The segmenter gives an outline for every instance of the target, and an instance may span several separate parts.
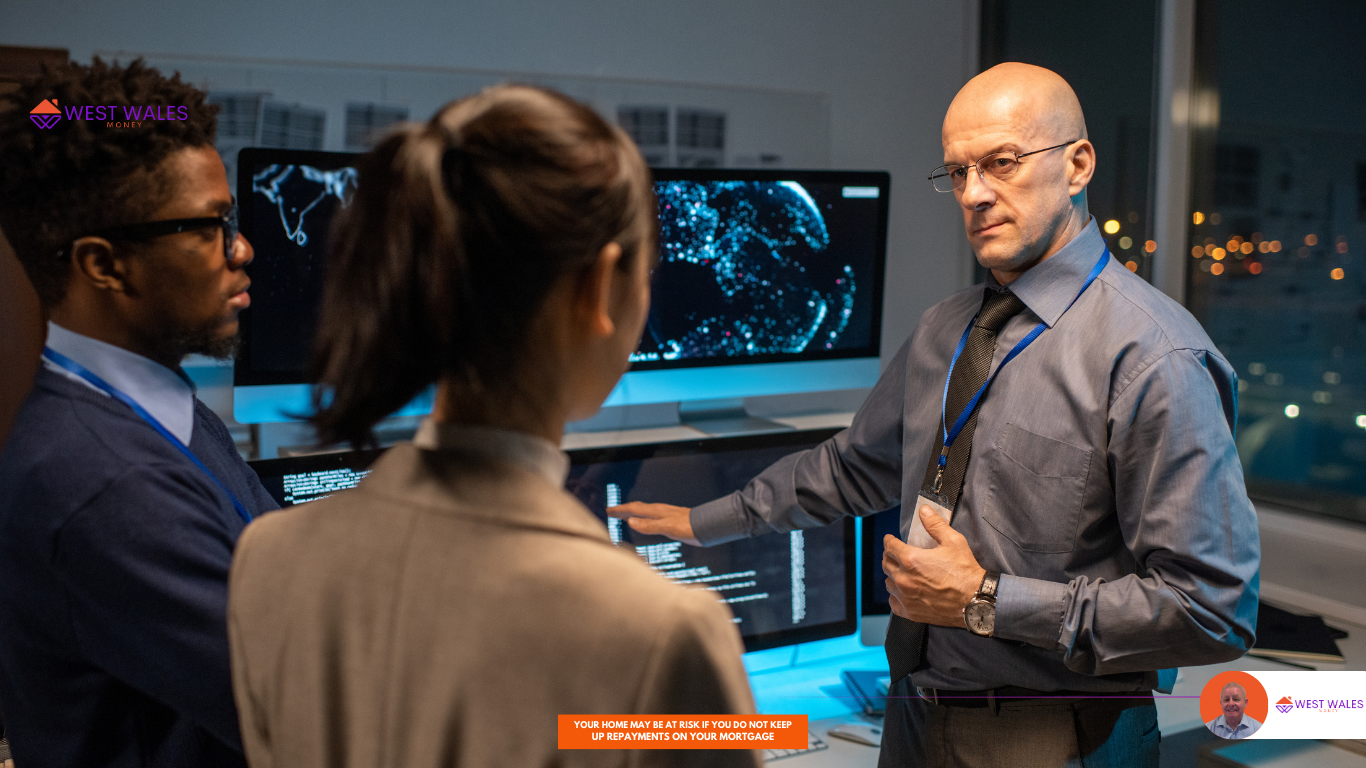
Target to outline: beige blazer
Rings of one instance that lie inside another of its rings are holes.
[[[755,766],[758,756],[748,750],[557,750],[557,714],[752,713],[754,705],[740,657],[742,647],[729,610],[708,593],[671,585],[633,555],[611,545],[604,526],[570,494],[521,466],[399,445],[386,453],[359,487],[324,500],[263,516],[248,527],[238,543],[230,578],[229,622],[234,686],[246,755],[254,768],[497,766]]]

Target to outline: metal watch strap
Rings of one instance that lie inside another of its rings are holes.
[[[996,598],[1000,575],[998,572],[986,571],[978,590],[975,596],[987,598],[994,601]]]

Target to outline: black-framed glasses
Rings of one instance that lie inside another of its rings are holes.
[[[1081,138],[1046,148],[1023,153],[1004,151],[992,153],[967,166],[955,164],[944,165],[933,170],[928,178],[936,191],[944,193],[961,190],[965,187],[969,169],[976,169],[980,180],[984,181],[987,174],[998,180],[1008,179],[1018,171],[1021,159],[1028,156],[1069,146],[1082,140]]]
[[[221,228],[223,235],[223,249],[225,260],[231,262],[233,248],[239,232],[239,210],[237,202],[234,196],[230,210],[222,216],[175,219],[116,226],[102,229],[94,235],[108,239],[140,242],[168,235],[205,229],[212,227]],[[60,258],[70,252],[70,245],[57,253]]]

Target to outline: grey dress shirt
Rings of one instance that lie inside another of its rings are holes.
[[[961,628],[929,626],[925,662],[912,676],[917,686],[972,691],[1010,685],[1042,690],[1134,691],[1158,688],[1158,669],[1232,661],[1254,644],[1260,553],[1256,516],[1245,489],[1235,443],[1237,375],[1189,312],[1112,259],[1071,309],[1067,308],[1105,248],[1094,220],[1073,241],[1008,285],[1027,306],[998,335],[992,371],[1011,348],[1042,320],[1049,328],[1002,371],[981,403],[971,457],[951,526],[965,536],[982,568],[1001,572],[994,638],[976,636]],[[904,540],[941,421],[941,400],[951,355],[987,290],[1000,290],[991,278],[930,308],[883,374],[849,428],[818,447],[782,459],[736,493],[692,509],[694,534],[708,545],[750,536],[826,525],[846,514],[863,516],[890,508],[905,499],[900,529]]]

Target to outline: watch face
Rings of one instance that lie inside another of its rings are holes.
[[[994,631],[995,607],[994,603],[984,600],[972,600],[965,609],[965,619],[969,630],[979,635],[990,636]]]

